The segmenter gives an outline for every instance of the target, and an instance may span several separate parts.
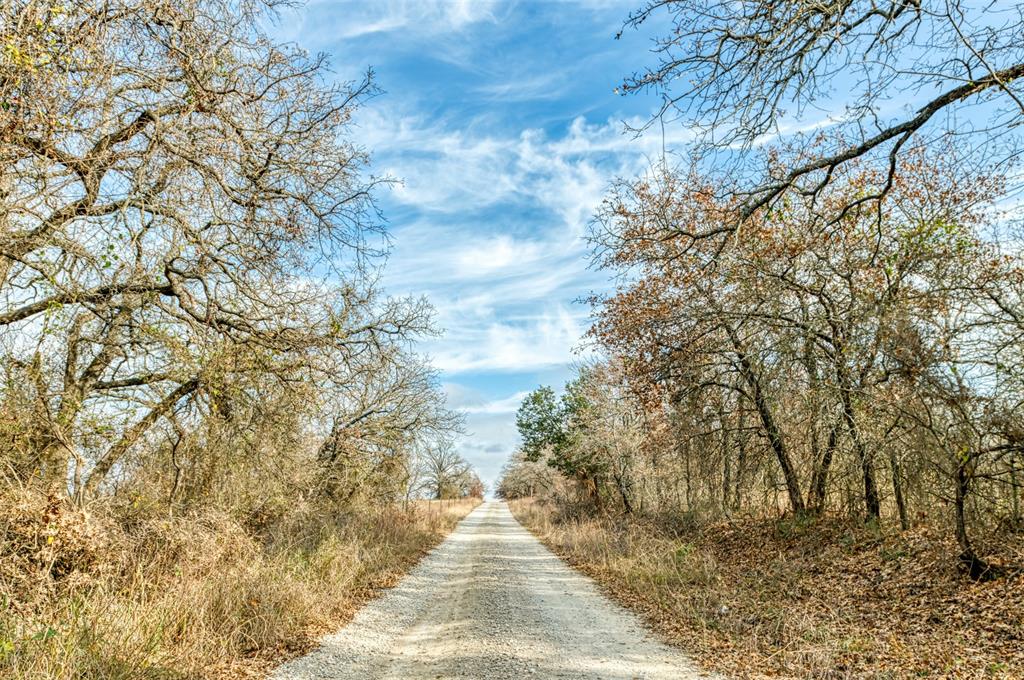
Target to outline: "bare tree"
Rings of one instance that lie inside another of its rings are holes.
[[[438,387],[436,374],[416,357],[403,353],[383,363],[378,357],[367,367],[365,375],[354,375],[351,383],[339,386],[327,406],[333,411],[331,428],[318,453],[325,491],[349,500],[362,490],[398,496],[410,491],[423,482],[424,471],[420,469],[431,460],[429,450],[424,455],[421,450],[460,431],[462,418],[446,408],[444,395]]]
[[[231,386],[244,383],[243,376],[272,376],[284,385],[306,382],[343,386],[404,359],[393,347],[430,328],[429,309],[417,301],[382,300],[371,285],[373,258],[385,245],[370,192],[378,181],[366,173],[366,154],[347,138],[351,112],[374,91],[371,79],[333,86],[325,79],[326,60],[271,41],[258,27],[277,3],[224,0],[89,2],[62,5],[36,0],[17,0],[0,8],[0,41],[5,47],[0,78],[0,322],[7,361],[34,391],[38,422],[35,460],[27,467],[48,482],[63,484],[74,459],[76,491],[95,492],[153,427],[190,402],[211,411],[231,409]]]
[[[624,92],[652,89],[663,96],[660,117],[677,116],[700,131],[703,153],[721,151],[730,175],[750,178],[727,186],[741,199],[736,206],[741,221],[772,207],[790,192],[816,197],[834,178],[838,169],[856,159],[870,159],[881,171],[875,183],[840,207],[840,215],[857,207],[877,204],[892,188],[900,157],[915,146],[932,146],[950,138],[976,158],[1015,158],[1022,149],[1016,131],[1024,112],[1024,4],[1007,2],[964,2],[960,0],[753,0],[748,2],[680,0],[652,0],[626,20],[627,29],[666,19],[669,26],[654,46],[661,63],[626,80]],[[740,171],[751,158],[743,152],[797,125],[812,131],[828,126],[834,132],[826,141],[752,173]]]
[[[423,451],[424,479],[424,484],[433,498],[439,499],[464,496],[468,493],[471,480],[471,468],[450,443],[442,442],[427,446]]]
[[[501,498],[510,499],[536,496],[541,497],[548,495],[555,489],[557,471],[544,460],[530,460],[521,450],[517,450],[512,455],[502,470],[496,491]]]

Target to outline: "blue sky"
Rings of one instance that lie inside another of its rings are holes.
[[[338,79],[354,79],[371,66],[384,93],[357,114],[354,138],[372,153],[374,173],[392,175],[402,182],[379,196],[394,242],[383,283],[387,293],[425,295],[433,303],[445,335],[421,346],[441,371],[451,407],[467,412],[467,431],[458,448],[490,485],[517,443],[514,414],[522,395],[540,384],[561,385],[567,378],[587,324],[588,309],[578,298],[610,287],[603,273],[589,270],[585,226],[613,178],[635,176],[662,152],[661,132],[639,140],[624,132],[624,121],[645,121],[657,104],[652,98],[618,96],[613,90],[628,72],[651,61],[649,36],[630,32],[620,40],[613,39],[635,2],[602,1],[552,2],[489,2],[485,0],[394,1],[356,2],[323,0],[284,15],[276,31],[313,52],[327,52]]]

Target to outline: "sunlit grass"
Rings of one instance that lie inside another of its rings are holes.
[[[254,676],[286,657],[310,648],[319,635],[344,623],[362,602],[393,582],[478,502],[470,500],[359,510],[331,517],[313,513],[292,519],[286,532],[269,539],[255,535],[234,519],[214,513],[175,518],[150,517],[123,527],[110,512],[83,513],[64,503],[22,491],[2,498],[9,510],[0,531],[0,675],[11,680],[82,678],[136,679],[230,677]]]

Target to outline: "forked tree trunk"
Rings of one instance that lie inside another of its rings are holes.
[[[889,453],[890,465],[895,502],[896,502],[901,529],[905,531],[910,529],[910,525],[908,511],[904,494],[899,461],[895,451],[890,448]]]
[[[837,371],[843,414],[854,448],[861,471],[863,486],[863,496],[867,518],[871,520],[878,520],[880,516],[880,499],[874,471],[873,458],[863,441],[853,406],[850,380],[845,370],[840,366]]]
[[[956,537],[961,551],[959,557],[960,567],[972,580],[981,581],[988,581],[998,578],[1004,574],[1005,568],[991,564],[978,555],[970,538],[967,527],[966,505],[971,489],[975,459],[971,452],[965,450],[958,458],[955,473],[955,495],[954,500]]]

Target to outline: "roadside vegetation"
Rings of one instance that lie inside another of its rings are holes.
[[[561,388],[541,387],[524,398],[516,419],[523,446],[509,461],[498,491],[548,544],[717,670],[744,676],[847,677],[1020,677],[1024,672],[1024,513],[1024,326],[1024,257],[1020,235],[1020,83],[1003,79],[1022,70],[1020,6],[992,16],[961,3],[651,2],[626,24],[661,27],[657,65],[626,80],[622,92],[657,91],[665,106],[651,124],[689,124],[697,139],[685,154],[666,155],[641,176],[614,184],[589,231],[594,262],[617,283],[614,292],[592,296],[591,358]],[[779,129],[786,108],[805,114],[841,95],[848,108],[802,134]]]
[[[417,339],[435,333],[431,310],[423,300],[391,298],[375,286],[387,247],[365,152],[349,135],[351,116],[375,91],[371,73],[357,82],[334,84],[325,57],[274,42],[263,30],[279,3],[211,0],[60,3],[20,0],[0,6],[0,502],[0,675],[6,678],[207,678],[261,674],[273,661],[307,648],[316,636],[343,622],[358,604],[404,571],[478,502],[483,486],[449,444],[461,418],[447,409],[434,370],[414,351]]]
[[[870,526],[835,519],[723,520],[695,523],[692,518],[577,514],[551,502],[523,499],[510,502],[514,515],[567,562],[595,579],[616,600],[639,613],[656,633],[680,646],[704,667],[732,677],[867,678],[1019,678],[1024,670],[1024,648],[1020,641],[1024,593],[1019,577],[972,583],[948,562],[948,554],[956,545],[931,527],[923,526],[904,532],[882,532]],[[1024,559],[1018,546],[1014,559]]]
[[[337,629],[350,619],[360,605],[391,585],[480,501],[476,499],[416,502],[408,507],[367,507],[331,512],[311,504],[294,508],[259,529],[226,512],[210,510],[169,517],[163,508],[116,507],[116,502],[91,504],[86,511],[63,500],[8,488],[0,499],[6,509],[0,532],[0,570],[3,574],[0,614],[0,672],[6,679],[97,678],[113,679],[262,677],[277,663],[313,648],[319,636]]]

